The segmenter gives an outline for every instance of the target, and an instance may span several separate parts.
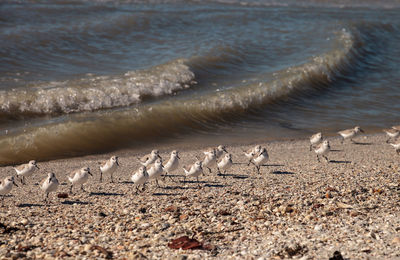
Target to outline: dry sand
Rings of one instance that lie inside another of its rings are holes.
[[[135,196],[133,185],[129,183],[132,172],[139,168],[137,157],[144,155],[131,152],[120,156],[121,165],[114,175],[115,184],[109,184],[109,176],[105,176],[105,182],[99,183],[98,162],[108,158],[110,154],[44,162],[38,162],[40,170],[27,180],[27,185],[15,187],[0,205],[0,259],[24,257],[42,259],[64,258],[76,259],[110,258],[121,259],[203,259],[207,258],[228,259],[329,259],[337,250],[336,258],[363,259],[400,259],[400,193],[399,156],[390,145],[386,144],[384,134],[356,138],[361,144],[340,143],[339,138],[329,138],[333,152],[328,154],[330,162],[318,162],[314,152],[309,152],[309,140],[280,141],[264,143],[271,157],[266,166],[261,167],[261,175],[256,174],[253,166],[246,166],[242,150],[250,148],[255,144],[234,147],[227,145],[228,151],[233,154],[235,164],[224,178],[213,173],[200,177],[200,189],[194,179],[184,184],[181,170],[174,174],[174,182],[168,179],[160,182],[162,188],[157,189],[152,182],[143,193]],[[69,192],[69,187],[66,176],[69,172],[84,166],[90,167],[94,175],[85,186],[87,193],[77,190],[67,198],[58,198],[56,194]],[[51,171],[55,172],[61,184],[57,192],[50,195],[50,203],[46,205],[43,201],[44,195],[37,184]],[[201,243],[192,242],[188,247],[197,245],[200,249],[173,249],[168,246],[172,240],[186,235]],[[192,164],[195,155],[202,156],[202,149],[180,151],[182,164]],[[0,171],[1,178],[14,173],[11,167],[2,167]],[[170,151],[161,151],[162,157],[167,160]]]

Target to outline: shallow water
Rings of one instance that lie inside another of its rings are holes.
[[[167,146],[209,144],[217,142],[236,142],[301,137],[317,131],[330,133],[360,124],[367,132],[398,124],[400,85],[400,5],[395,1],[301,1],[184,1],[151,2],[141,1],[82,1],[6,1],[0,7],[0,164],[10,164],[35,159],[47,159],[95,153],[125,148],[140,149],[162,142]]]

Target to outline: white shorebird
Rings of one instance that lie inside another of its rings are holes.
[[[48,197],[50,192],[53,192],[57,190],[59,185],[59,183],[54,173],[49,173],[47,178],[43,180],[40,187],[45,193],[46,194],[45,201],[47,201]]]
[[[203,169],[205,166],[209,171],[210,174],[211,172],[211,168],[209,167],[215,166],[217,163],[217,158],[216,151],[214,148],[203,152],[205,155],[205,157],[203,161],[202,160],[202,165]]]
[[[383,130],[388,136],[389,137],[387,141],[386,140],[386,144],[387,142],[388,144],[391,139],[396,139],[400,134],[400,130],[393,128],[389,129],[383,129]]]
[[[392,129],[399,130],[400,130],[400,125],[395,125],[397,126],[392,126]]]
[[[269,157],[268,153],[266,149],[267,148],[262,148],[258,155],[252,160],[252,162],[256,167],[256,171],[257,169],[258,174],[260,174],[260,168],[263,164],[264,162],[268,161]]]
[[[161,159],[160,155],[158,150],[152,150],[150,154],[146,155],[141,158],[138,158],[140,162],[142,165],[147,167],[151,164],[153,163],[159,158]]]
[[[218,175],[223,175],[224,179],[225,177],[226,170],[230,168],[233,164],[232,159],[232,155],[228,153],[217,163]],[[221,170],[223,170],[223,174],[221,174]]]
[[[179,156],[179,152],[175,150],[174,149],[171,153],[170,159],[168,161],[164,166],[164,170],[165,174],[164,179],[168,176],[172,179],[171,177],[172,176],[167,175],[178,169],[179,165],[179,161],[180,157]]]
[[[227,151],[225,147],[226,146],[220,145],[215,149],[216,156],[218,160],[221,156],[222,156],[224,152],[227,153]]]
[[[397,143],[390,143],[390,145],[394,147],[397,154],[400,154],[400,141],[395,142]]]
[[[89,175],[93,176],[91,173],[89,168],[87,166],[85,169],[85,167],[71,173],[68,177],[68,179],[71,183],[70,189],[70,193],[72,193],[73,186],[76,185],[80,185],[82,191],[86,191],[83,188],[83,184],[87,182],[89,177]]]
[[[4,200],[4,196],[8,194],[12,189],[13,185],[18,186],[14,181],[14,177],[12,176],[8,176],[2,181],[0,181],[0,195],[2,196],[2,200]]]
[[[256,145],[255,147],[250,149],[246,151],[243,151],[245,155],[248,160],[247,166],[249,166],[250,165],[252,160],[254,159],[256,155],[258,155],[262,148],[261,145]]]
[[[103,177],[102,179],[103,174],[110,174],[111,181],[113,184],[113,174],[119,165],[118,157],[116,156],[112,156],[110,159],[104,162],[100,165],[100,182],[102,182]]]
[[[355,128],[343,130],[338,132],[338,133],[342,138],[341,142],[343,145],[343,143],[346,139],[350,139],[353,143],[355,142],[351,139],[354,137],[360,132],[364,133],[364,131],[358,126],[353,127]]]
[[[152,167],[147,171],[149,176],[149,179],[155,179],[157,187],[160,187],[158,183],[158,179],[162,174],[164,170],[163,167],[162,163],[162,159],[160,158],[158,159],[157,159]]]
[[[143,187],[142,191],[144,191],[145,187],[145,183],[148,181],[149,177],[149,175],[147,171],[145,166],[141,166],[131,177],[132,182],[133,182],[136,187],[136,194],[138,194],[139,189],[139,185],[143,185]]]
[[[184,165],[183,169],[185,173],[184,178],[184,182],[186,182],[186,177],[196,177],[197,179],[198,186],[200,187],[199,181],[198,177],[203,173],[202,162],[198,160],[188,169],[187,170],[185,166]]]
[[[314,151],[317,155],[317,159],[319,163],[320,161],[319,157],[320,155],[325,158],[328,163],[329,161],[326,155],[330,150],[329,140],[324,140],[323,142],[318,145],[317,146]]]
[[[39,168],[37,165],[35,160],[32,160],[25,164],[24,164],[14,167],[14,169],[16,172],[18,177],[23,177],[21,178],[21,182],[24,186],[26,184],[25,179],[25,177],[30,177],[36,169],[40,169]]]
[[[313,146],[318,144],[323,141],[323,136],[321,132],[319,132],[315,134],[310,137],[310,151],[312,151]]]

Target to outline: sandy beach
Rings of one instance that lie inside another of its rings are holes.
[[[318,162],[314,152],[309,152],[309,139],[267,142],[261,144],[267,148],[270,158],[258,175],[253,166],[248,166],[242,151],[251,148],[254,144],[239,146],[225,145],[235,164],[227,173],[225,177],[217,176],[215,167],[210,174],[206,169],[199,183],[189,178],[183,183],[183,170],[179,170],[172,175],[173,181],[168,178],[160,182],[161,188],[157,188],[154,182],[149,183],[145,191],[137,195],[129,177],[141,166],[136,158],[145,155],[132,152],[118,153],[121,165],[114,175],[115,183],[109,183],[110,176],[104,176],[103,183],[99,182],[99,163],[114,154],[108,154],[43,162],[38,162],[39,170],[23,185],[17,180],[19,187],[15,187],[0,205],[0,259],[15,259],[23,257],[33,259],[91,259],[95,258],[134,259],[328,259],[336,255],[336,259],[400,259],[400,191],[399,156],[392,147],[385,142],[387,138],[382,134],[356,137],[358,144],[346,143],[342,145],[337,137],[328,137],[332,151],[328,154],[329,162]],[[62,193],[69,193],[68,173],[82,167],[90,167],[94,175],[85,186],[86,193],[74,187],[74,193],[65,198],[57,197]],[[56,193],[51,193],[48,205],[43,202],[44,194],[38,185],[50,172],[54,172],[61,184]],[[180,151],[181,165],[191,165],[195,160],[195,156],[203,157],[202,152],[206,147]],[[196,249],[176,249],[170,247],[180,247],[171,241],[184,236],[194,239],[185,246]],[[0,178],[15,174],[11,167],[1,167]],[[170,151],[161,149],[160,153],[164,161],[168,160]]]

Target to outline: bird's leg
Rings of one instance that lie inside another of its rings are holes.
[[[219,176],[222,175],[220,170],[218,166],[217,168],[217,172],[218,171],[217,175]]]
[[[212,172],[210,168],[208,167],[207,167],[209,171],[210,174]]]
[[[168,174],[169,179],[174,182],[176,181],[169,175]]]
[[[317,158],[318,162],[320,162],[319,155],[317,153]]]
[[[199,177],[196,177],[197,179],[198,188],[200,188]]]
[[[160,187],[158,181],[158,179],[156,179],[156,184],[159,189]]]
[[[26,177],[22,176],[21,183],[24,185],[26,185],[25,178]]]
[[[98,181],[102,182],[102,176],[103,174],[101,170],[100,173],[100,180]]]
[[[256,166],[256,168],[259,175],[260,173],[260,166]]]
[[[113,173],[111,173],[111,183],[114,183],[113,178]]]
[[[81,185],[81,190],[84,192],[86,192],[83,187],[83,185]]]
[[[136,190],[135,194],[138,195],[139,191],[139,185],[136,186]]]
[[[72,193],[73,185],[71,183],[70,190],[71,195]]]
[[[310,145],[310,151],[312,151],[312,145]]]
[[[329,164],[329,158],[328,160],[327,156],[323,156],[325,155],[322,156],[326,159],[326,160]]]
[[[226,170],[224,170],[223,177],[224,178],[226,178]]]

